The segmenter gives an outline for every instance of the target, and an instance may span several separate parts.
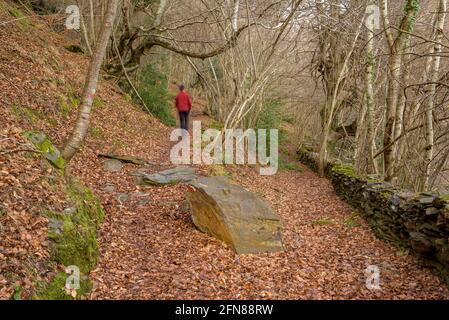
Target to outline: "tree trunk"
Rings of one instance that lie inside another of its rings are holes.
[[[110,38],[119,2],[119,0],[110,0],[108,4],[106,15],[103,22],[103,26],[89,66],[82,97],[82,102],[79,109],[78,118],[74,129],[68,140],[62,153],[62,155],[68,162],[74,156],[81,146],[87,134],[89,124],[92,105],[97,88],[99,72],[104,58],[109,39]]]
[[[435,31],[435,43],[432,47],[430,54],[431,65],[428,79],[430,83],[426,92],[425,116],[426,132],[425,162],[425,171],[423,187],[424,190],[428,189],[431,170],[431,162],[433,158],[434,148],[434,124],[433,111],[435,104],[436,81],[438,81],[441,56],[440,56],[442,47],[441,43],[443,36],[443,30],[445,19],[447,3],[447,0],[439,0],[439,3],[437,13],[437,18],[434,25]]]
[[[367,61],[365,73],[365,83],[366,89],[364,106],[360,116],[360,122],[357,128],[357,134],[355,156],[356,163],[355,167],[360,169],[361,163],[360,163],[365,149],[368,155],[366,173],[377,173],[373,155],[374,135],[374,120],[373,116],[374,112],[374,82],[375,78],[374,69],[376,64],[374,54],[374,26],[369,23],[367,30],[367,34],[366,55]],[[365,118],[366,118],[367,129],[366,134],[366,145],[364,149],[363,147],[362,131],[364,126],[362,125]]]
[[[388,13],[387,0],[381,0],[381,11],[383,18],[385,30],[390,51],[389,72],[390,79],[389,79],[386,103],[386,118],[384,134],[384,146],[387,146],[384,153],[384,170],[385,180],[392,181],[394,174],[394,166],[396,157],[395,150],[395,135],[396,115],[398,99],[402,69],[402,53],[409,32],[413,30],[414,25],[419,8],[419,0],[407,0],[405,3],[405,13],[401,21],[397,37],[394,40],[390,27]]]

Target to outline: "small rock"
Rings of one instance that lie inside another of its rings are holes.
[[[149,204],[150,203],[150,199],[148,198],[143,198],[139,200],[138,203],[139,206],[145,206]]]
[[[410,232],[410,240],[412,248],[417,252],[423,254],[428,254],[432,252],[433,252],[433,246],[431,241],[427,238],[425,234],[418,232]]]
[[[192,181],[198,177],[194,168],[181,166],[175,168],[163,171],[157,173],[149,174],[141,173],[141,178],[137,180],[143,184],[154,185],[168,185],[175,184],[183,182],[188,182]]]
[[[49,228],[51,233],[58,234],[59,236],[62,232],[62,230],[64,223],[63,221],[53,218],[49,218],[48,228]]]
[[[123,167],[123,163],[121,161],[114,159],[107,159],[109,160],[104,161],[103,166],[105,169],[106,170],[110,172],[120,172]]]
[[[105,192],[114,193],[116,190],[115,186],[113,185],[106,185],[103,189]]]
[[[63,212],[66,215],[72,215],[77,212],[77,208],[75,207],[67,207],[69,208],[65,208]]]
[[[433,197],[427,197],[419,199],[419,202],[422,204],[432,204],[435,198]]]
[[[139,206],[144,206],[148,205],[151,199],[150,200],[150,195],[149,193],[139,192],[135,192],[137,193],[133,193],[131,197],[134,199],[138,199],[138,202],[137,202]]]
[[[425,213],[427,214],[425,215],[435,215],[439,214],[439,210],[433,207],[429,207],[430,208],[427,208]]]
[[[117,200],[121,203],[123,203],[128,201],[130,197],[129,196],[128,194],[124,193],[120,193],[119,195],[118,193]]]

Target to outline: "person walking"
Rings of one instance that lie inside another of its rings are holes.
[[[187,132],[189,128],[188,124],[189,120],[189,114],[192,107],[192,101],[190,95],[186,92],[185,91],[185,87],[182,83],[181,85],[180,83],[179,88],[180,91],[176,97],[175,104],[177,109],[179,113],[181,129],[187,130]]]

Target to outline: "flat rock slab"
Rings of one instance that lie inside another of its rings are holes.
[[[111,154],[99,154],[98,157],[118,160],[124,163],[130,163],[138,165],[152,165],[156,164],[154,161],[148,160],[141,158],[138,157],[125,155],[126,156]]]
[[[105,161],[104,161],[103,165],[104,169],[110,172],[120,172],[124,165],[121,161],[114,159],[109,159]]]
[[[195,225],[202,231],[209,234],[231,246],[238,254],[251,253],[274,252],[283,251],[282,236],[282,223],[279,216],[273,211],[263,199],[239,186],[229,183],[224,177],[212,177],[208,178],[200,178],[192,182],[193,190],[186,195],[192,211],[192,219]]]
[[[151,174],[141,173],[140,178],[140,183],[150,185],[171,185],[183,182],[189,182],[197,178],[198,176],[195,169],[190,167],[180,166],[175,168]]]

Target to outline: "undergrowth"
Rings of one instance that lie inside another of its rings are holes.
[[[89,273],[94,269],[98,261],[99,253],[98,254],[97,231],[104,217],[104,212],[99,201],[93,194],[91,190],[83,186],[78,182],[72,182],[66,187],[66,191],[68,198],[75,209],[74,211],[70,213],[49,211],[45,213],[48,218],[61,222],[61,228],[49,230],[49,237],[51,241],[51,256],[54,263],[67,267],[72,266],[78,267],[81,273],[80,282],[80,287],[76,292],[76,299],[80,298],[89,292],[92,286],[88,277]],[[64,272],[60,272],[48,283],[41,283],[34,299],[43,300],[61,300],[74,299],[66,291],[65,286],[68,275]]]

